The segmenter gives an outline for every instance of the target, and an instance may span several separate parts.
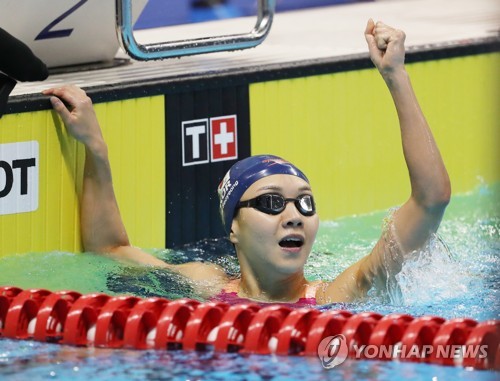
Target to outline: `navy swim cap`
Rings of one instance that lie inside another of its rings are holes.
[[[225,230],[228,234],[230,231],[235,209],[245,191],[255,182],[260,179],[271,175],[282,174],[293,175],[301,178],[309,183],[309,181],[302,171],[289,162],[279,157],[271,155],[257,155],[246,158],[235,163],[226,174],[218,187],[218,192],[220,203],[220,210]]]

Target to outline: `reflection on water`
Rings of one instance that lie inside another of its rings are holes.
[[[460,367],[448,367],[424,364],[391,361],[387,362],[354,360],[348,359],[340,366],[332,370],[323,369],[318,358],[314,357],[244,355],[209,352],[151,351],[81,348],[25,341],[0,340],[0,378],[10,380],[71,380],[76,381],[103,380],[232,380],[354,380],[358,381],[373,380],[400,380],[404,379],[439,380],[497,380],[497,373],[489,371],[469,371]]]

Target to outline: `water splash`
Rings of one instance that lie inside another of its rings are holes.
[[[460,297],[470,291],[470,285],[471,279],[469,278],[466,270],[461,263],[454,260],[448,248],[442,239],[438,236],[433,236],[429,242],[423,249],[411,253],[403,265],[401,270],[395,277],[399,289],[399,293],[395,292],[391,293],[391,303],[395,304],[412,305],[419,305],[440,302],[451,299]]]

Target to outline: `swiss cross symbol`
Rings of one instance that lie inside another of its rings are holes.
[[[186,121],[182,121],[182,144],[183,166],[188,166],[227,160],[237,159],[238,155],[237,138],[237,119],[236,115],[230,115],[205,119],[201,119]]]
[[[210,119],[211,129],[211,162],[217,161],[228,160],[237,158],[237,138],[236,115],[228,116],[213,118]]]

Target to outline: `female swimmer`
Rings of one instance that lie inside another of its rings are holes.
[[[50,95],[53,107],[61,117],[71,135],[85,146],[86,154],[81,205],[81,227],[84,250],[109,255],[120,260],[168,268],[200,284],[213,295],[220,294],[267,302],[296,302],[305,299],[313,303],[350,302],[364,297],[373,285],[386,282],[388,275],[398,273],[406,256],[423,246],[437,230],[450,198],[450,185],[449,178],[438,149],[412,88],[404,63],[405,51],[404,46],[405,34],[380,22],[369,20],[365,32],[370,56],[390,91],[398,114],[404,155],[410,176],[411,196],[394,214],[392,226],[385,231],[370,253],[352,265],[331,282],[310,282],[304,278],[304,266],[312,248],[318,228],[319,220],[315,207],[312,189],[306,176],[292,164],[274,156],[254,156],[237,162],[230,170],[219,186],[221,213],[230,241],[234,244],[241,269],[241,278],[231,280],[221,268],[213,264],[195,262],[178,265],[168,264],[130,244],[114,194],[107,150],[91,101],[81,89],[71,86],[46,90],[43,94]],[[69,111],[62,101],[71,106]]]

